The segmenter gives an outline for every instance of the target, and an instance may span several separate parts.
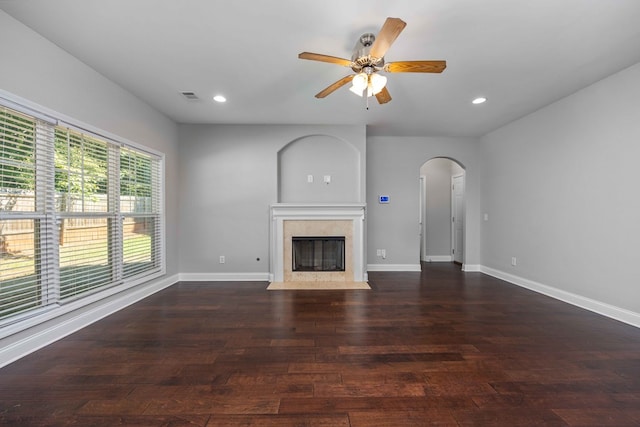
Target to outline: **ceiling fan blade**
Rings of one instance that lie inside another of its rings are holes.
[[[308,52],[303,52],[298,55],[299,59],[303,59],[312,60],[330,63],[336,64],[349,67],[351,66],[351,61],[346,59],[337,57],[320,54]]]
[[[348,75],[337,81],[332,84],[314,96],[317,98],[323,98],[334,92],[336,90],[340,88],[346,84],[352,81],[353,77],[353,75]]]
[[[378,100],[379,104],[384,104],[392,100],[392,99],[386,87],[384,87],[379,93],[375,95],[377,100]]]
[[[396,39],[405,27],[406,23],[398,18],[390,18],[389,16],[386,20],[382,28],[376,37],[370,51],[370,56],[377,58],[382,58],[385,54],[391,45]]]
[[[441,73],[446,67],[446,61],[442,60],[429,60],[425,61],[402,61],[387,63],[384,67],[384,71],[391,72],[407,72],[430,73]]]

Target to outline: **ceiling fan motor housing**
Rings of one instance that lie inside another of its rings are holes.
[[[355,45],[351,59],[352,61],[352,70],[357,73],[364,72],[368,74],[382,69],[384,65],[384,58],[377,59],[370,56],[370,50],[376,38],[374,34],[370,33],[364,33],[358,40]]]

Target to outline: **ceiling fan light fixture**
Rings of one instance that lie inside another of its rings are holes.
[[[352,85],[350,91],[361,97],[364,96],[364,92],[366,89],[366,96],[369,97],[376,95],[385,87],[387,81],[387,77],[374,73],[369,73],[363,72],[354,76],[352,80]]]
[[[352,88],[361,92],[368,86],[368,78],[367,74],[363,72],[355,75],[352,80]]]
[[[361,97],[363,96],[363,90],[365,89],[360,89],[355,86],[352,86],[348,89],[352,92],[357,95]]]
[[[387,78],[386,77],[376,73],[370,75],[370,85],[372,94],[375,95],[379,93],[385,86],[387,82]]]

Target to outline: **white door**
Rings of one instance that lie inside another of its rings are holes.
[[[465,188],[464,174],[458,175],[452,177],[452,211],[452,254],[454,262],[463,263],[463,257],[464,249],[463,245],[464,227],[464,186]]]
[[[419,222],[420,244],[420,261],[425,261],[426,255],[426,241],[425,237],[426,233],[425,227],[426,221],[425,222],[426,202],[426,187],[425,176],[420,176],[420,180],[419,189],[420,192],[419,197]]]

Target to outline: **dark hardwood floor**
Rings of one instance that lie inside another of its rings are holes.
[[[478,273],[462,273],[454,264],[426,264],[423,273],[370,273],[371,291],[265,291],[267,283],[179,283],[0,370],[0,424],[26,426],[116,426],[375,426],[470,425],[522,426],[537,425],[605,426],[640,426],[640,330]]]

